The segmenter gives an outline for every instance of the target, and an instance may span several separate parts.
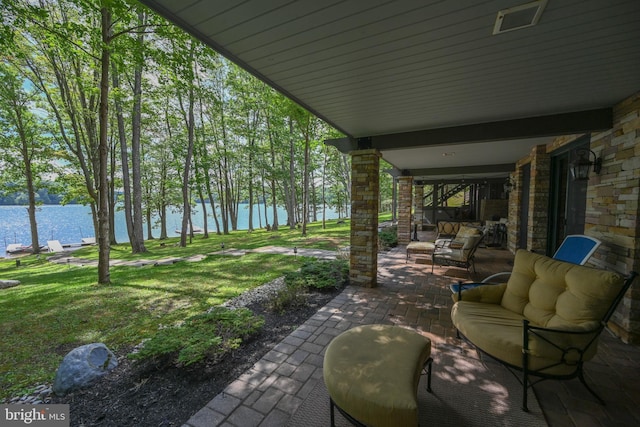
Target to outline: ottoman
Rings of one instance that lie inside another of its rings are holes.
[[[411,242],[407,245],[406,250],[406,262],[408,262],[410,254],[432,254],[436,246],[436,244],[432,242],[422,242],[414,241],[416,242]]]
[[[384,325],[367,325],[353,328],[334,338],[326,349],[323,367],[323,377],[330,397],[331,425],[334,426],[334,406],[354,424],[379,427],[388,426],[418,426],[417,388],[423,368],[427,367],[428,383],[427,390],[431,393],[431,341],[416,332],[396,326]]]

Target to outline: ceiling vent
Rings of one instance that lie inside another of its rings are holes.
[[[496,20],[493,31],[494,35],[520,29],[530,27],[537,24],[547,3],[547,0],[538,0],[529,3],[499,11]]]

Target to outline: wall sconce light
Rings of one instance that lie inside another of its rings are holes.
[[[578,159],[574,160],[570,165],[570,169],[573,180],[589,180],[589,169],[592,165],[594,173],[599,174],[602,167],[602,157],[598,158],[592,150],[581,149],[576,152]],[[594,159],[592,162],[589,158],[592,153]]]
[[[509,193],[514,190],[515,190],[516,186],[516,184],[512,177],[509,177],[503,185],[503,188],[505,193]]]

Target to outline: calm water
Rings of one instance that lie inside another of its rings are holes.
[[[80,205],[46,205],[38,208],[36,215],[38,226],[40,245],[46,245],[47,240],[58,240],[63,244],[80,242],[82,238],[94,237],[94,231],[89,207]],[[25,206],[0,206],[0,256],[5,256],[5,249],[8,244],[16,243],[31,245],[31,236],[27,211]],[[124,215],[120,210],[115,213],[115,232],[118,242],[128,242]],[[167,228],[170,237],[179,235],[174,230],[181,228],[182,214],[168,212]],[[240,204],[238,219],[238,230],[248,229],[249,204]],[[253,227],[258,228],[260,224],[258,220],[260,214],[264,228],[265,222],[263,205],[254,205]],[[201,209],[196,208],[191,216],[194,226],[203,227],[203,214]],[[278,219],[281,224],[286,221],[286,211],[282,208],[278,208]],[[209,206],[208,230],[216,230]],[[338,218],[337,213],[327,207],[327,219]],[[268,222],[272,223],[272,207],[268,205]],[[160,232],[159,227],[154,227],[154,237],[159,237]],[[145,224],[144,236],[147,237]]]

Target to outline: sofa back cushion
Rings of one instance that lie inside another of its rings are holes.
[[[624,283],[624,278],[616,273],[567,263],[520,249],[516,254],[513,271],[500,304],[505,308],[520,314],[537,325],[554,328],[591,328],[602,319]]]

